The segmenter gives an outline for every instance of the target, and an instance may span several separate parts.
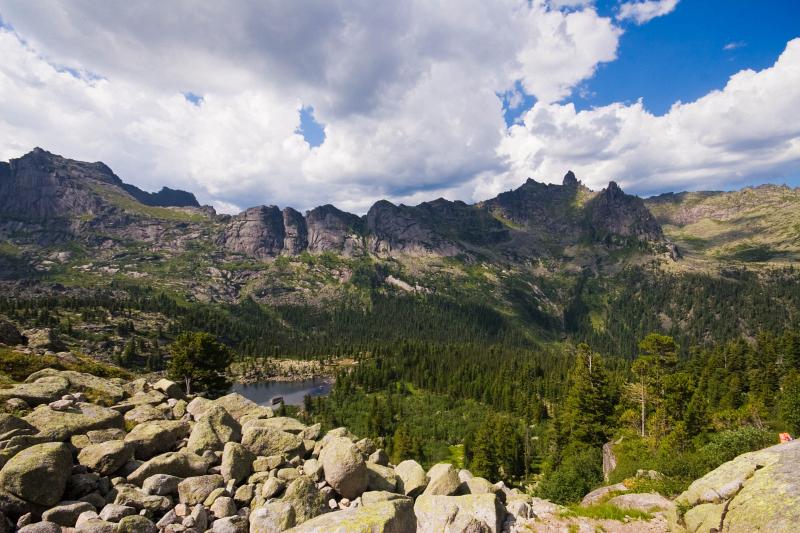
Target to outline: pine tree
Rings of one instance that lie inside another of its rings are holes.
[[[562,409],[562,430],[566,436],[566,440],[582,442],[593,445],[601,445],[607,441],[610,415],[612,411],[612,401],[608,383],[608,374],[603,361],[599,354],[593,352],[587,344],[583,343],[577,347],[574,365],[569,376],[569,387]]]

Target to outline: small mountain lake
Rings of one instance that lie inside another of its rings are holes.
[[[249,384],[241,384],[237,383],[232,386],[231,392],[236,392],[261,405],[271,406],[273,397],[283,397],[285,405],[302,405],[305,395],[322,396],[329,394],[334,382],[329,378],[314,378],[300,381],[271,381]]]

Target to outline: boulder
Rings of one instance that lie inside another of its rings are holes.
[[[492,494],[485,494],[454,496],[423,494],[417,498],[414,507],[417,525],[416,532],[449,531],[463,531],[493,533],[499,533],[502,529],[502,524],[505,518],[505,510],[497,498]]]
[[[166,379],[161,379],[154,384],[152,388],[161,392],[170,398],[179,399],[183,399],[185,396],[183,391],[179,385],[173,381]]]
[[[126,435],[125,431],[117,428],[113,428],[109,429],[88,431],[86,435],[91,444],[98,444],[113,440],[124,440]]]
[[[200,396],[197,396],[190,401],[187,405],[186,410],[195,420],[199,419],[201,415],[215,403],[211,400],[209,400]]]
[[[263,408],[254,402],[237,393],[232,393],[214,400],[214,404],[224,408],[235,420],[240,421],[244,416],[254,412],[260,413],[265,412],[265,408]]]
[[[127,477],[128,481],[137,485],[141,485],[145,479],[155,474],[167,474],[184,478],[202,475],[206,473],[210,465],[210,460],[189,452],[181,451],[179,452],[169,452],[157,456],[144,463]]]
[[[18,533],[61,533],[62,529],[58,524],[51,522],[43,521],[24,526],[25,527],[19,528]]]
[[[286,417],[274,417],[276,418],[256,419],[250,420],[244,423],[242,427],[243,432],[246,428],[253,427],[271,428],[295,434],[302,434],[306,428],[306,426],[294,418]]]
[[[69,446],[63,443],[56,443],[52,442],[35,445],[20,452],[12,458],[0,471],[0,488],[26,501],[37,505],[52,506],[60,501],[65,490],[72,466],[72,456]]]
[[[112,380],[85,373],[68,370],[57,370],[48,368],[31,374],[26,380],[26,382],[33,382],[44,376],[56,376],[66,379],[69,383],[69,388],[70,392],[80,392],[85,393],[90,402],[103,403],[109,406],[125,397],[125,392],[122,386]]]
[[[138,514],[134,507],[112,504],[108,504],[102,508],[99,514],[100,519],[110,522],[118,522],[124,517]]]
[[[217,518],[223,518],[237,514],[237,508],[233,498],[225,496],[217,497],[210,506],[210,509],[213,515]]]
[[[442,495],[449,496],[457,493],[461,484],[458,476],[458,472],[450,463],[440,463],[435,465],[428,471],[427,476],[429,480],[428,484],[423,493],[426,495]]]
[[[38,429],[41,435],[53,441],[67,441],[71,436],[85,433],[91,430],[116,428],[120,429],[124,428],[122,415],[115,410],[89,403],[79,402],[71,409],[67,411],[55,411],[45,406],[40,406],[23,418],[28,423]]]
[[[66,345],[61,341],[53,330],[49,328],[38,328],[23,331],[23,335],[27,340],[27,346],[34,349],[49,350],[57,352],[67,349]]]
[[[254,454],[242,445],[236,442],[227,442],[224,446],[222,457],[221,470],[220,472],[226,482],[233,480],[237,485],[249,476],[252,470],[252,464],[255,458]]]
[[[163,496],[150,495],[145,493],[133,485],[125,484],[121,484],[114,487],[115,495],[113,503],[117,505],[132,507],[139,510],[145,510],[154,513],[162,513],[168,511],[172,506],[172,501],[169,497]]]
[[[0,344],[12,346],[25,344],[26,340],[14,324],[5,320],[0,319]]]
[[[112,440],[97,444],[92,444],[82,449],[78,456],[78,460],[79,464],[83,465],[102,476],[107,476],[117,471],[133,457],[133,445],[120,440]]]
[[[268,477],[261,486],[261,498],[268,499],[273,497],[278,494],[285,488],[286,484],[285,482],[275,477]]]
[[[272,470],[277,468],[284,464],[284,460],[283,456],[279,455],[272,455],[274,456],[262,457],[257,457],[253,462],[253,469],[255,472],[259,472]]]
[[[683,517],[687,530],[690,525],[697,527],[694,531],[702,531],[709,522],[713,523],[718,508],[706,504],[721,505],[727,510],[721,513],[721,532],[736,533],[755,531],[794,531],[800,521],[800,485],[797,481],[800,476],[800,439],[758,451],[744,454],[726,463],[692,483],[688,489],[675,500],[680,509],[689,507]]]
[[[126,413],[140,406],[146,405],[155,406],[165,403],[168,399],[164,393],[153,389],[151,390],[137,392],[122,403],[118,403],[112,406],[114,409],[122,413]]]
[[[189,434],[190,428],[188,422],[177,420],[165,420],[161,421],[153,421],[137,425],[127,435],[124,440],[133,445],[135,457],[139,459],[149,459],[157,455],[173,450],[178,441]]]
[[[222,476],[217,474],[212,474],[185,478],[178,485],[179,502],[190,505],[194,505],[200,503],[204,503],[207,497],[216,489],[224,486],[224,481]]]
[[[317,488],[312,480],[305,476],[301,476],[290,483],[286,489],[282,501],[291,504],[294,510],[296,523],[302,523],[323,513],[327,510],[326,502],[325,498]]]
[[[467,494],[495,494],[500,498],[501,502],[505,502],[506,495],[498,486],[481,477],[472,477],[463,482],[460,489],[461,492]]]
[[[417,530],[411,499],[397,499],[370,504],[325,514],[305,522],[290,530],[293,533],[369,533],[379,531],[385,533],[404,533]],[[431,529],[426,531],[440,531]]]
[[[686,512],[683,518],[687,531],[691,533],[700,532],[706,532],[718,529],[722,521],[722,517],[725,507],[723,503],[717,504],[707,503],[695,506]]]
[[[171,415],[171,409],[166,404],[157,406],[146,404],[136,406],[132,409],[125,412],[124,417],[125,424],[129,428],[135,427],[136,425],[152,421],[161,420],[167,420]]]
[[[304,462],[302,469],[304,474],[309,477],[316,482],[319,482],[324,476],[322,465],[318,460],[314,459],[309,459]]]
[[[163,496],[177,494],[179,483],[184,479],[176,476],[165,474],[155,474],[145,479],[142,485],[142,490],[147,494]]]
[[[25,435],[31,435],[37,433],[37,429],[22,419],[12,415],[4,413],[0,413],[0,440],[7,440],[14,436]]]
[[[416,497],[424,491],[428,484],[428,479],[426,473],[419,463],[413,460],[407,460],[402,462],[395,467],[395,472],[397,476],[397,490],[410,497]]]
[[[219,406],[212,406],[201,416],[192,429],[187,446],[189,451],[199,454],[206,450],[221,451],[227,442],[241,440],[241,426],[225,409]]]
[[[355,499],[367,488],[368,476],[366,464],[362,455],[350,439],[342,437],[336,437],[327,442],[320,455],[320,462],[322,463],[326,482],[341,495],[350,499]]]
[[[257,485],[253,484],[246,484],[238,487],[234,494],[234,500],[239,506],[243,507],[247,507],[256,495],[256,489]]]
[[[43,377],[34,382],[15,385],[7,389],[0,389],[0,401],[6,401],[13,398],[24,400],[29,406],[35,406],[43,404],[48,404],[58,400],[68,391],[69,383],[66,379],[55,376],[50,377]]]
[[[89,503],[78,501],[65,501],[58,504],[42,513],[42,520],[55,523],[65,527],[73,527],[75,524],[80,514],[86,511],[95,511],[95,508]]]
[[[295,452],[302,446],[303,442],[301,438],[296,435],[272,428],[248,427],[243,434],[241,442],[244,446],[257,456],[270,456],[288,454]]]
[[[613,485],[601,487],[592,491],[585,495],[581,502],[581,506],[589,506],[598,503],[610,494],[614,492],[627,492],[630,490],[622,483],[618,483]]]
[[[374,463],[366,462],[368,483],[366,488],[371,491],[380,491],[395,492],[397,485],[397,476],[394,469]]]
[[[300,436],[305,440],[317,440],[321,432],[321,423],[316,423],[316,424],[306,427],[303,431]]]
[[[665,511],[674,509],[675,505],[672,501],[657,493],[630,493],[613,497],[607,502],[611,505],[622,509],[635,510],[646,512]]]
[[[389,463],[389,458],[383,449],[379,449],[368,456],[368,461],[382,466],[387,466]]]
[[[213,533],[248,533],[249,529],[249,522],[247,517],[238,515],[215,520],[212,527]]]
[[[118,533],[158,533],[158,529],[153,522],[144,516],[136,515],[131,516],[127,516],[120,520],[119,524],[117,529]]]
[[[252,512],[249,517],[250,523],[250,533],[274,533],[284,531],[294,526],[295,522],[295,513],[294,509],[290,503],[281,501],[276,501],[268,503]]]
[[[78,500],[98,490],[100,482],[100,476],[96,473],[83,473],[81,474],[73,474],[68,478],[65,491],[63,498],[67,500]]]

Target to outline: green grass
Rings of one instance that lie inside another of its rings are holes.
[[[7,241],[2,241],[0,244],[0,255],[4,255],[16,258],[20,256],[21,252],[20,248],[12,243]]]
[[[98,362],[86,357],[78,356],[78,361],[74,363],[67,362],[54,356],[42,355],[28,355],[16,352],[7,348],[0,348],[0,374],[13,381],[20,382],[25,380],[30,374],[46,368],[52,368],[58,370],[72,370],[85,373],[89,373],[101,377],[117,377],[125,379],[131,379],[130,373],[116,366]],[[5,383],[10,384],[6,378]]]
[[[652,513],[637,510],[627,509],[622,509],[616,506],[606,503],[597,504],[585,507],[578,505],[571,505],[560,515],[565,518],[581,517],[599,520],[612,520],[623,521],[631,519],[636,520],[650,520],[654,517]]]
[[[460,469],[465,467],[465,450],[463,444],[458,444],[449,446],[450,455],[448,461],[456,467]]]
[[[130,213],[158,219],[179,222],[202,222],[207,220],[205,215],[183,211],[179,209],[172,209],[163,207],[149,206],[142,204],[131,197],[100,183],[91,185],[92,190],[104,198],[111,203],[121,208]]]

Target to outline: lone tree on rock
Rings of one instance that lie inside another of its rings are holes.
[[[218,341],[209,333],[182,333],[170,347],[170,351],[172,356],[167,369],[169,378],[178,381],[184,381],[186,393],[191,395],[193,388],[202,391],[221,391],[231,385],[225,373],[232,360],[232,355],[228,347]]]

